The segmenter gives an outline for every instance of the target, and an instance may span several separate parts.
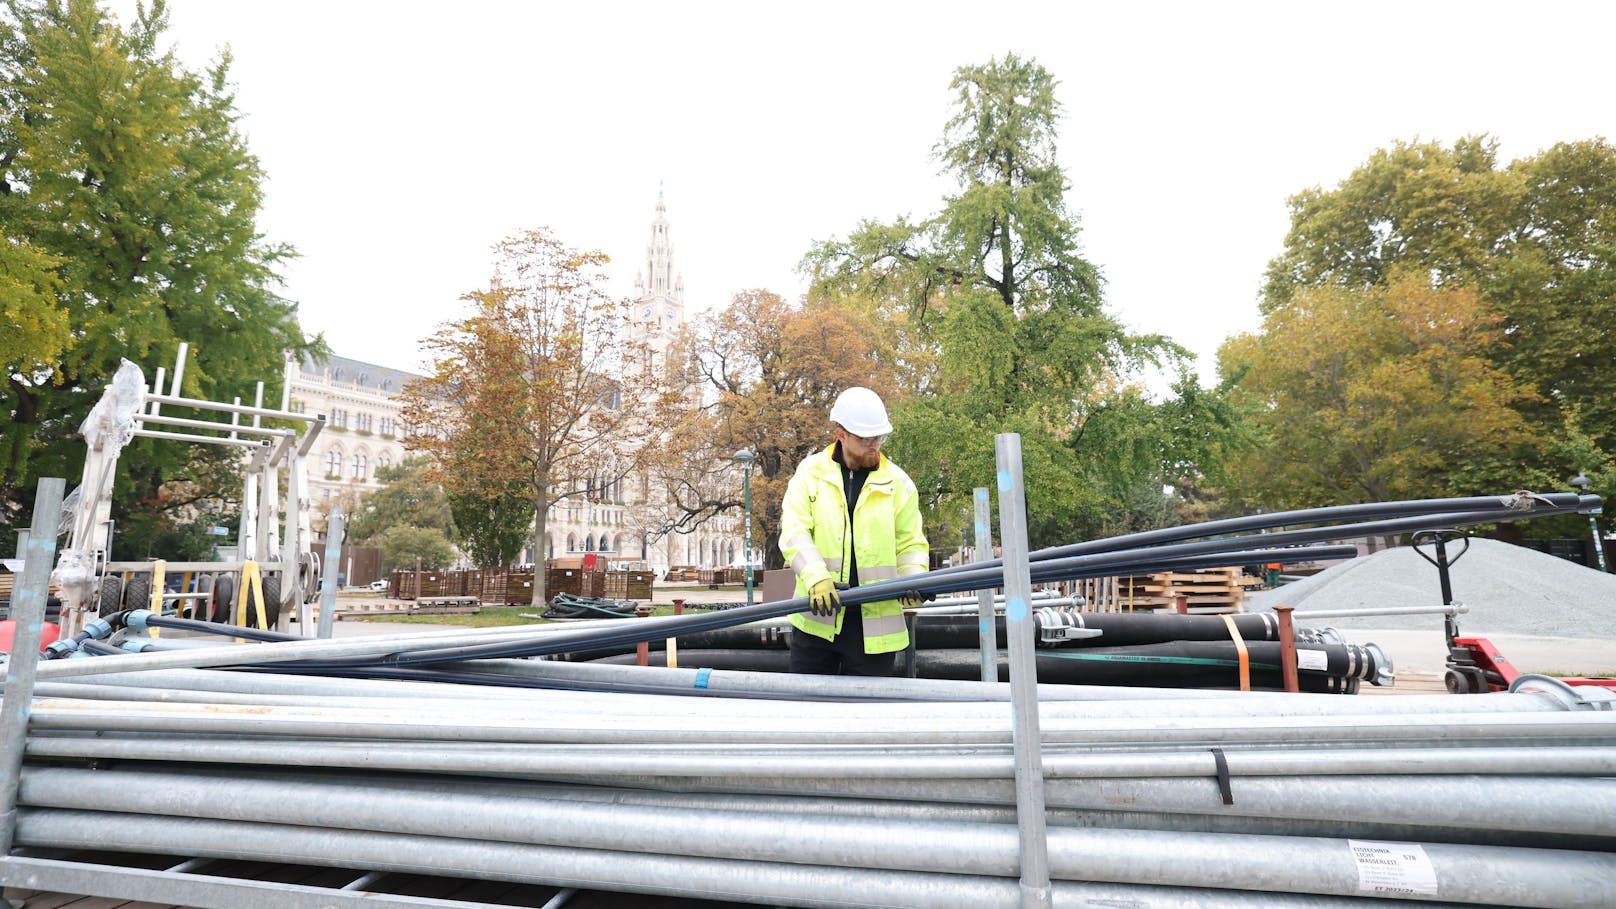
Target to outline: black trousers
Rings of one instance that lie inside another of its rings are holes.
[[[877,654],[865,654],[864,647],[861,607],[846,608],[841,631],[831,642],[793,627],[790,643],[789,669],[792,673],[865,676],[894,676],[900,651]]]

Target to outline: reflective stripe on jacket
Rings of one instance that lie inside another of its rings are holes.
[[[860,586],[927,571],[929,549],[922,525],[916,488],[908,475],[882,455],[861,489],[850,526],[840,464],[832,459],[833,446],[805,458],[789,483],[782,505],[780,549],[797,576],[796,596],[806,596],[815,583],[825,579],[846,582],[848,555],[856,548]],[[874,654],[902,650],[908,646],[908,635],[897,599],[863,604],[864,653]],[[791,624],[803,631],[830,640],[842,630],[842,611],[830,620],[806,612],[790,615]]]

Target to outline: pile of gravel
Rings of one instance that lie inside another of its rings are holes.
[[[1450,569],[1453,598],[1470,610],[1457,619],[1462,634],[1515,634],[1587,638],[1616,639],[1616,577],[1553,556],[1494,540],[1477,538],[1470,541],[1470,549]],[[1310,625],[1301,614],[1308,610],[1343,610],[1396,606],[1440,605],[1442,600],[1437,568],[1405,546],[1345,562],[1308,578],[1256,594],[1247,601],[1246,611],[1268,611],[1277,606],[1295,606],[1299,624]],[[1437,615],[1332,618],[1315,623],[1349,629],[1441,629],[1443,620]],[[1449,545],[1450,556],[1460,547]]]

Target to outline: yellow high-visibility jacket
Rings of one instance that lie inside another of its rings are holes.
[[[796,575],[796,596],[806,596],[813,585],[824,579],[846,582],[849,553],[856,552],[860,586],[927,571],[929,548],[923,529],[916,488],[910,477],[883,455],[865,480],[850,523],[843,485],[841,465],[832,459],[833,446],[807,457],[798,467],[784,495],[779,546]],[[902,650],[908,646],[908,635],[897,599],[863,604],[864,653],[873,654]],[[843,612],[839,610],[833,620],[803,612],[789,616],[793,626],[830,641],[841,631]]]

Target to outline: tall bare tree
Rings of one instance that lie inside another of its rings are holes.
[[[411,424],[406,446],[429,453],[437,476],[450,494],[489,500],[516,494],[526,495],[533,513],[532,551],[537,565],[532,601],[537,607],[546,601],[543,565],[549,508],[559,502],[618,481],[639,469],[666,436],[666,428],[680,401],[659,373],[663,367],[645,346],[629,340],[626,303],[609,299],[604,290],[606,255],[572,249],[543,228],[517,234],[496,245],[497,263],[490,286],[463,296],[472,313],[446,324],[424,344],[437,355],[431,376],[404,389],[404,418]]]
[[[700,388],[702,406],[688,410],[676,435],[680,444],[663,447],[653,467],[657,486],[641,520],[657,534],[689,529],[722,514],[736,514],[742,506],[742,476],[731,455],[743,447],[754,454],[751,472],[753,547],[762,550],[766,567],[782,566],[776,541],[779,505],[791,473],[805,456],[830,443],[828,408],[842,389],[857,385],[874,388],[891,402],[894,390],[891,368],[874,353],[879,333],[865,312],[821,302],[792,305],[768,290],[754,289],[737,293],[728,307],[702,315],[694,323],[686,362]]]

